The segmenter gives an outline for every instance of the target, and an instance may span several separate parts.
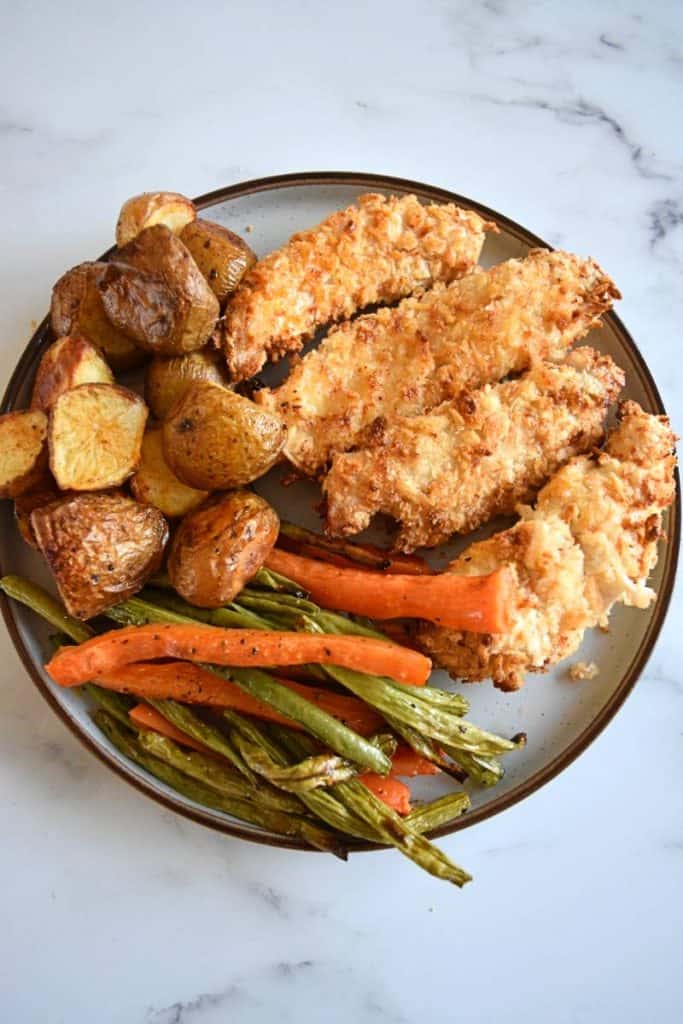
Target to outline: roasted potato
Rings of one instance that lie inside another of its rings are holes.
[[[222,306],[230,294],[235,289],[246,272],[256,261],[256,256],[244,240],[226,228],[214,222],[198,218],[187,224],[180,233],[181,238]]]
[[[47,475],[48,462],[47,445],[48,419],[42,410],[12,411],[0,417],[0,498],[15,498],[39,486]]]
[[[98,490],[119,485],[135,471],[140,459],[142,439],[148,413],[146,405],[137,394],[117,385],[99,384],[85,384],[61,394],[51,408],[48,435],[50,467],[59,488],[80,491]]]
[[[122,371],[142,365],[147,359],[146,353],[108,320],[103,307],[98,284],[109,265],[103,263],[83,263],[69,270],[53,287],[50,316],[52,331],[58,338],[73,334],[82,334],[102,352],[108,362],[115,371]]]
[[[172,192],[146,192],[128,199],[121,208],[116,228],[116,242],[119,247],[126,245],[144,229],[159,224],[163,224],[176,234],[196,218],[196,210],[191,200],[180,194]]]
[[[57,398],[64,392],[85,383],[114,383],[114,378],[111,370],[97,349],[81,335],[71,335],[59,339],[48,348],[42,358],[35,376],[31,403],[31,407],[47,411]]]
[[[62,599],[69,613],[80,619],[88,619],[134,594],[159,567],[168,537],[168,529],[165,519],[158,510],[120,495],[94,493],[71,496],[35,509],[31,515],[31,525],[40,550],[46,559],[54,575]]]
[[[167,565],[171,582],[179,594],[194,605],[211,608],[226,604],[234,598],[264,563],[278,536],[279,520],[275,511],[259,496],[247,491],[238,491],[211,501],[185,518],[176,532],[171,545]]]
[[[24,541],[32,547],[37,548],[38,544],[31,523],[31,515],[34,510],[57,500],[63,499],[64,493],[59,490],[54,482],[49,480],[40,489],[32,490],[16,498],[14,502],[14,512],[15,520],[18,530]]]
[[[200,380],[208,380],[218,384],[228,384],[223,355],[211,348],[181,356],[168,358],[164,357],[154,357],[147,366],[145,373],[145,399],[153,415],[160,420],[164,420],[175,403],[185,392],[191,383]]]
[[[163,426],[163,443],[166,460],[179,478],[191,486],[207,490],[226,490],[245,485],[262,475],[275,463],[284,445],[286,429],[279,419],[242,396],[211,382],[201,381],[191,385],[171,410]]]
[[[160,427],[147,429],[143,438],[140,465],[130,481],[131,492],[138,501],[153,505],[168,517],[173,518],[181,517],[198,507],[208,496],[209,492],[188,487],[173,474],[164,457]]]
[[[105,312],[110,321],[143,348],[161,355],[179,355],[202,348],[213,331],[219,312],[218,301],[186,247],[179,238],[162,224],[145,229],[118,252],[102,277],[99,287]]]

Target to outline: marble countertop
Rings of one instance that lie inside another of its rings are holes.
[[[519,1021],[560,1024],[681,1020],[683,1009],[680,981],[683,890],[682,710],[683,618],[680,588],[645,676],[612,725],[572,767],[526,802],[443,843],[477,878],[461,893],[422,874],[394,853],[353,856],[346,866],[324,857],[269,850],[222,837],[167,812],[125,785],[77,743],[28,681],[6,636],[0,638],[0,795],[3,811],[0,964],[0,1014],[11,1023],[186,1024],[297,1022]],[[551,242],[599,258],[624,290],[620,313],[641,346],[681,433],[683,289],[683,153],[680,129],[683,75],[683,9],[676,2],[534,2],[349,2],[337,8],[309,2],[195,5],[121,0],[113,5],[18,3],[4,10],[0,102],[0,181],[4,259],[0,270],[2,374],[6,378],[46,306],[51,284],[68,267],[105,249],[122,199],[145,188],[169,188],[195,194],[241,179],[291,170],[338,169],[381,171],[449,187],[508,214]]]

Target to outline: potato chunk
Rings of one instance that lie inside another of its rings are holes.
[[[119,371],[135,368],[147,360],[146,353],[125,334],[114,326],[107,317],[103,307],[98,285],[109,264],[101,263],[82,263],[63,275],[53,288],[50,315],[52,331],[58,337],[74,334],[82,334],[101,351],[113,369]]]
[[[191,486],[208,490],[226,490],[246,485],[262,475],[275,463],[284,445],[286,430],[281,421],[249,400],[213,383],[202,381],[192,384],[173,408],[163,426],[163,443],[166,460],[179,478]]]
[[[244,240],[226,228],[214,222],[198,218],[184,227],[180,235],[181,239],[188,249],[221,305],[225,302],[228,296],[237,286],[246,272],[256,261],[256,256]]]
[[[143,433],[147,417],[147,407],[138,395],[118,385],[98,384],[86,384],[63,393],[56,401],[51,410],[48,435],[51,470],[60,488],[81,491],[97,490],[119,485],[133,473],[139,463]]]
[[[195,380],[208,380],[218,384],[228,385],[227,375],[221,353],[211,349],[204,349],[177,357],[154,357],[147,366],[145,373],[145,399],[153,415],[160,420],[164,420],[175,403]]]
[[[143,348],[162,355],[176,355],[202,348],[212,334],[219,312],[218,301],[186,247],[168,228],[160,224],[146,229],[118,252],[102,277],[99,287],[105,312],[110,321]]]
[[[48,421],[45,413],[40,410],[14,411],[0,416],[0,498],[15,498],[38,486],[47,473],[48,464],[47,449],[47,437]]]
[[[265,500],[248,491],[239,491],[220,497],[186,517],[180,525],[174,537],[168,560],[168,571],[173,586],[186,600],[200,607],[218,607],[231,601],[262,566],[275,543],[279,530],[279,520],[277,514]]]
[[[143,193],[130,198],[122,205],[116,228],[116,241],[118,246],[124,246],[146,228],[159,224],[163,224],[174,233],[180,233],[184,227],[195,219],[196,213],[194,205],[190,199],[178,193],[161,191]]]
[[[130,482],[131,491],[137,500],[154,506],[167,516],[173,518],[183,516],[199,506],[208,496],[209,492],[188,487],[177,478],[168,465],[164,457],[162,445],[161,427],[147,429],[143,438],[140,465]]]
[[[48,348],[42,358],[37,370],[32,393],[31,407],[48,410],[57,398],[64,392],[85,383],[101,383],[110,384],[115,381],[111,370],[96,348],[82,336],[70,335],[59,339]]]
[[[69,613],[80,619],[88,619],[134,594],[159,567],[168,537],[168,529],[165,519],[158,510],[120,495],[94,493],[77,495],[37,508],[31,515],[31,523],[39,548],[52,570],[62,599]]]

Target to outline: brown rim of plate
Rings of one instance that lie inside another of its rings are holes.
[[[678,559],[681,511],[680,481],[676,470],[676,500],[670,512],[668,542],[665,549],[663,578],[651,620],[639,648],[616,690],[588,727],[547,765],[511,791],[448,825],[429,833],[430,839],[446,836],[494,816],[526,798],[569,766],[597,737],[612,719],[633,689],[651,654],[666,617],[673,589]],[[291,173],[250,180],[207,193],[195,199],[195,206],[203,209],[243,196],[290,187],[340,185],[414,193],[423,199],[456,203],[498,223],[523,244],[551,249],[547,243],[512,220],[485,206],[448,190],[397,177],[367,173],[325,171]],[[159,791],[156,786],[139,778],[83,732],[78,723],[55,698],[38,672],[19,630],[12,602],[0,592],[2,612],[11,638],[29,675],[46,701],[81,743],[117,774],[152,799],[191,820],[229,835],[266,845],[311,852],[319,852],[297,840],[268,833],[254,832],[198,807],[191,807]],[[47,316],[35,331],[10,378],[0,409],[0,414],[12,410],[26,376],[34,371],[35,365],[50,341],[49,320]],[[663,403],[653,378],[635,342],[618,316],[610,311],[604,318],[616,332],[635,363],[652,411],[665,415]],[[348,852],[381,850],[387,847],[349,839]],[[111,248],[100,258],[105,259],[112,253]]]

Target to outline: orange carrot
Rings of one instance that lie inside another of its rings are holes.
[[[485,576],[464,576],[452,573],[429,575],[389,575],[369,570],[339,568],[274,548],[266,560],[266,567],[298,583],[311,595],[312,599],[323,606],[379,619],[410,617],[425,619],[453,629],[484,633],[502,633],[507,625],[508,598],[511,582],[510,570],[502,569]]]
[[[191,624],[149,624],[118,629],[95,636],[80,644],[61,647],[45,667],[53,680],[63,686],[77,685],[131,663],[169,657],[227,666],[263,667],[318,663],[326,664],[389,677],[398,681],[418,685],[425,684],[431,669],[431,661],[417,652],[386,642],[367,637],[340,635],[323,635],[242,629],[233,629]]]
[[[400,746],[392,758],[391,775],[396,776],[410,777],[439,774],[440,769],[433,763],[406,746]]]
[[[411,811],[410,796],[410,791],[407,785],[394,777],[383,777],[374,773],[366,773],[358,776],[358,781],[362,782],[372,793],[388,806],[395,810],[400,814],[405,815]]]
[[[214,751],[176,727],[154,708],[149,705],[142,703],[132,708],[129,712],[129,716],[135,724],[143,728],[155,731],[185,746],[202,753],[213,755]]]
[[[266,720],[288,725],[296,729],[303,729],[300,725],[279,714],[275,709],[251,696],[229,681],[222,679],[198,665],[188,662],[175,661],[160,663],[133,663],[102,674],[98,678],[98,684],[108,689],[150,699],[172,699],[187,703],[231,709]],[[360,734],[368,736],[382,729],[385,724],[381,716],[357,698],[335,693],[320,687],[306,685],[278,677],[279,682],[301,695]]]

